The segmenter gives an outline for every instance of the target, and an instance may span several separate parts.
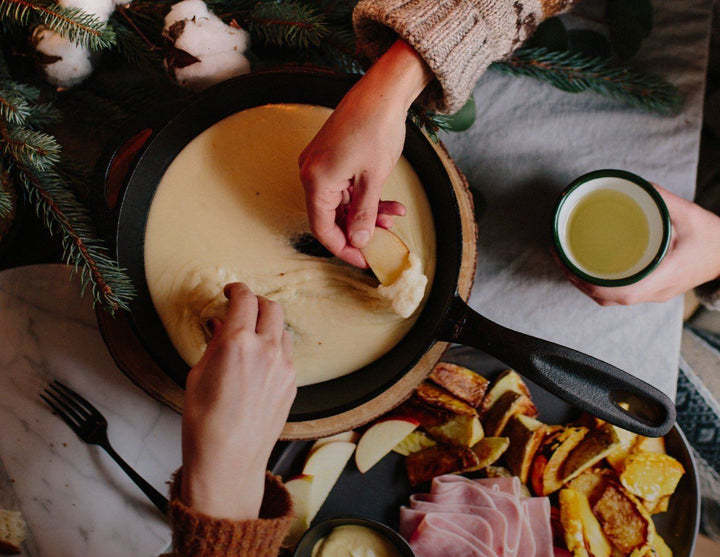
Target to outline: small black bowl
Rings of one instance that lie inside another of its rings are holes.
[[[415,557],[414,553],[406,541],[395,531],[389,527],[377,521],[362,517],[346,515],[348,516],[340,516],[320,522],[308,530],[300,540],[293,554],[293,557],[311,557],[313,548],[318,541],[329,535],[332,530],[336,527],[347,525],[355,525],[367,527],[379,533],[392,543],[401,557]]]

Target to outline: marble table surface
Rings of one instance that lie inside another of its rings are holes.
[[[170,541],[170,529],[165,519],[102,449],[85,445],[64,423],[44,406],[38,395],[52,378],[60,379],[83,395],[103,413],[108,420],[110,441],[124,459],[161,492],[166,493],[169,476],[180,464],[180,416],[149,397],[126,378],[113,363],[100,336],[88,297],[80,298],[78,279],[70,279],[69,269],[61,264],[14,268],[0,273],[0,447],[0,507],[21,510],[29,526],[29,536],[22,554],[31,557],[130,556],[147,557],[157,555],[166,549]]]

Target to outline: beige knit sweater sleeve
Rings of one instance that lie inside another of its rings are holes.
[[[373,61],[382,55],[398,37],[409,43],[424,59],[436,77],[417,101],[435,111],[452,113],[460,109],[469,96],[477,79],[492,62],[508,55],[529,38],[540,22],[569,8],[575,0],[361,0],[356,7],[353,16],[359,51]]]

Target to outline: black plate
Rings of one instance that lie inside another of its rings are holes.
[[[314,520],[313,524],[336,516],[350,513],[376,520],[398,530],[399,507],[408,503],[409,496],[414,491],[408,482],[405,467],[405,457],[392,452],[364,474],[359,473],[353,461],[349,463],[330,495]],[[681,463],[686,471],[671,499],[668,512],[653,516],[658,532],[672,550],[675,557],[692,557],[699,526],[700,510],[700,492],[695,464],[688,442],[676,424],[665,437],[667,452]],[[271,458],[270,469],[285,479],[298,475],[301,471],[312,441],[296,441],[279,444]],[[548,424],[565,423],[577,417],[579,411],[530,381],[526,381],[531,391],[533,400],[540,411],[540,419]],[[447,352],[442,360],[465,366],[478,372],[490,379],[506,368],[501,362],[479,351],[465,347],[454,347]],[[424,491],[421,485],[418,491]]]

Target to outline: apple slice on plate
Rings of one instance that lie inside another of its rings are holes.
[[[396,281],[408,265],[409,250],[406,244],[394,233],[384,228],[376,227],[372,238],[366,247],[360,250],[374,274],[383,285],[389,285]]]
[[[361,438],[358,444],[355,459],[358,470],[362,473],[366,472],[386,455],[419,426],[419,421],[409,417],[395,417],[375,423],[367,430]]]
[[[314,476],[309,517],[307,521],[311,522],[324,502],[340,476],[356,447],[354,443],[343,441],[335,441],[324,445],[320,447],[308,457],[303,470],[303,475],[310,475]]]
[[[307,474],[302,474],[283,483],[290,494],[293,503],[294,511],[294,516],[288,533],[283,543],[283,547],[292,548],[296,545],[300,538],[309,527],[311,520],[310,516],[311,508],[312,489],[314,481],[314,476]]]
[[[323,438],[317,439],[312,446],[308,454],[308,456],[312,455],[317,449],[327,444],[334,442],[343,441],[357,443],[360,436],[356,431],[351,430],[349,431],[343,432]]]

